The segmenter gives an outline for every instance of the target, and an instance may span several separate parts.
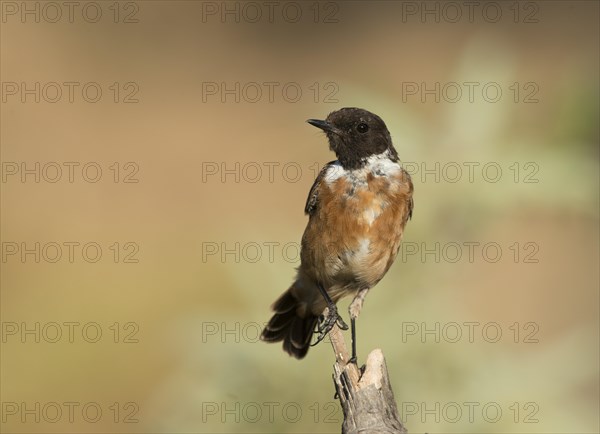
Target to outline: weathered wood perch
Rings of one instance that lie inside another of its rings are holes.
[[[333,377],[344,416],[342,434],[367,434],[406,433],[407,431],[400,419],[388,376],[387,368],[383,354],[380,349],[375,349],[368,355],[365,370],[362,374],[355,364],[348,364],[349,356],[345,341],[341,331],[336,324],[328,335],[335,353],[336,360]]]

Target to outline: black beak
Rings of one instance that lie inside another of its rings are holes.
[[[326,132],[331,132],[339,135],[340,131],[332,125],[326,121],[322,120],[312,119],[308,119],[307,122],[308,123],[316,127],[321,129]]]

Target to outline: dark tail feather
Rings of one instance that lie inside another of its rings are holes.
[[[312,335],[318,318],[308,313],[305,318],[301,317],[297,314],[297,301],[289,289],[274,303],[272,307],[275,313],[263,331],[261,339],[267,342],[276,342],[283,341],[283,348],[287,353],[296,358],[301,359],[305,356],[309,348]]]

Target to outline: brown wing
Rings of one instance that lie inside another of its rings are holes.
[[[408,205],[408,211],[406,221],[412,218],[414,203],[413,197],[414,187],[410,174],[404,169],[402,169],[402,174],[403,178],[407,183],[409,187],[409,191],[408,198],[409,196]]]
[[[305,210],[305,214],[312,215],[316,209],[318,205],[318,193],[319,187],[324,178],[329,168],[333,166],[337,163],[337,159],[326,164],[322,169],[315,180],[311,188],[308,196],[306,201]]]

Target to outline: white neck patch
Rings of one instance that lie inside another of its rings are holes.
[[[366,161],[366,164],[362,168],[351,170],[344,169],[338,160],[328,169],[325,175],[325,181],[330,184],[336,181],[342,176],[346,176],[360,180],[366,180],[367,175],[371,174],[375,176],[385,176],[397,174],[401,169],[400,165],[390,159],[389,151],[386,151],[380,154],[370,156]]]

